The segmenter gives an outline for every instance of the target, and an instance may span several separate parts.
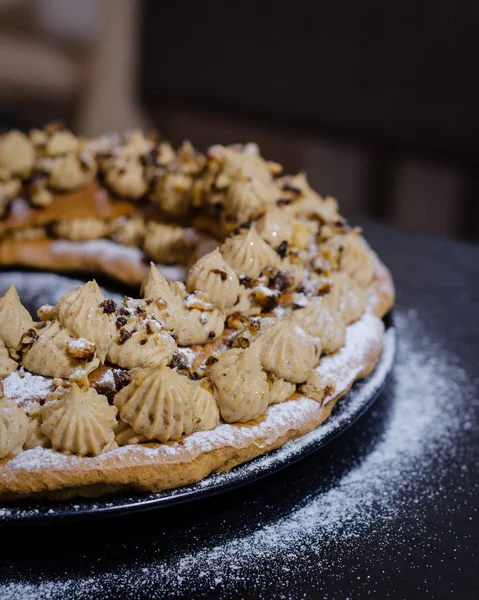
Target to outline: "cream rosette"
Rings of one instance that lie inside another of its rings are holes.
[[[171,283],[171,288],[177,299],[177,324],[174,336],[179,346],[187,346],[197,344],[201,345],[214,340],[223,333],[225,317],[224,313],[213,307],[208,295],[203,292],[197,292],[188,295],[184,284],[177,282]]]
[[[171,147],[167,149],[163,143],[163,150],[159,158],[162,165],[166,165],[165,172],[155,178],[150,196],[152,202],[158,205],[163,213],[175,217],[182,217],[187,213],[192,199],[194,178],[204,166],[205,157],[195,150],[190,142],[184,142],[175,155]]]
[[[367,299],[367,295],[365,289],[353,278],[344,272],[338,271],[331,274],[332,288],[330,293],[331,301],[337,306],[340,313],[345,324],[348,325],[358,320],[365,310]]]
[[[184,228],[179,226],[160,223],[148,222],[146,229],[146,233],[144,241],[144,250],[152,259],[160,263],[179,263],[184,264],[192,250],[192,244],[185,234]]]
[[[154,439],[163,442],[175,440],[196,430],[212,428],[216,423],[212,417],[213,410],[211,405],[213,398],[207,401],[203,393],[191,382],[185,377],[179,374],[173,369],[166,367],[159,368],[139,369],[134,372],[132,381],[116,395],[114,402],[118,409],[122,421],[129,424],[136,433],[150,440]]]
[[[346,333],[346,327],[335,296],[330,293],[328,295],[310,299],[306,307],[293,311],[291,319],[311,335],[320,339],[323,353],[330,353],[336,351],[344,345]]]
[[[201,382],[193,382],[194,388],[193,401],[195,409],[195,431],[206,431],[214,428],[220,423],[220,416],[218,406],[212,393],[203,387],[202,387]]]
[[[46,323],[44,327],[37,331],[36,338],[32,338],[32,344],[24,350],[21,364],[30,372],[48,377],[68,378],[80,370],[87,374],[96,368],[100,361],[93,353],[83,360],[75,357],[77,348],[78,339],[70,335],[67,330],[61,328],[59,321],[54,320]]]
[[[105,180],[107,184],[113,192],[121,196],[134,200],[138,200],[144,196],[148,190],[148,183],[145,177],[143,165],[136,156],[127,156],[125,157],[119,157],[105,167]]]
[[[304,331],[299,325],[288,319],[272,327],[255,341],[252,346],[258,353],[259,358],[264,369],[283,379],[292,383],[301,383],[305,381],[311,371],[318,363],[321,350],[320,342],[318,338],[313,337]]]
[[[339,234],[332,237],[320,246],[321,251],[326,252],[326,256],[331,255],[339,265],[340,269],[351,277],[363,287],[367,287],[371,282],[374,276],[375,270],[375,263],[372,254],[368,248],[362,236],[353,231],[343,234]]]
[[[125,422],[120,420],[117,427],[115,431],[115,440],[118,446],[123,446],[133,444],[143,443],[148,442],[148,439],[144,436],[135,432],[129,424]]]
[[[296,392],[296,385],[270,373],[268,376],[268,380],[270,395],[270,404],[275,404],[283,402]]]
[[[29,420],[22,407],[18,406],[14,401],[2,395],[0,388],[0,459],[13,454],[16,454],[21,451],[28,434],[29,424]]]
[[[17,130],[13,130],[0,137],[0,168],[5,170],[8,174],[24,177],[29,175],[33,167],[35,155],[33,145],[26,135]]]
[[[286,271],[290,274],[291,280],[290,286],[289,284],[287,289],[296,289],[300,288],[303,282],[305,271],[304,266],[300,259],[294,256],[290,256],[284,259],[283,259],[280,265],[280,271]]]
[[[280,257],[258,234],[254,226],[252,226],[248,229],[243,231],[239,234],[229,238],[225,241],[221,248],[221,252],[225,260],[235,271],[239,275],[243,274],[251,278],[255,278],[259,276],[262,270],[267,266],[278,267],[280,263]]]
[[[293,234],[293,225],[291,215],[286,211],[277,207],[267,209],[267,210],[255,224],[256,229],[260,236],[274,248],[276,248],[283,242],[291,243]]]
[[[227,264],[218,248],[199,259],[190,269],[187,280],[187,289],[191,292],[198,290],[205,292],[209,297],[213,305],[222,310],[230,308],[235,304],[238,298],[240,286],[238,278],[234,270]]]
[[[76,219],[72,219],[58,222],[53,225],[52,229],[54,236],[74,241],[86,241],[95,239],[99,239],[106,236],[107,230],[107,225],[105,221],[101,219],[92,217],[93,218]]]
[[[237,145],[229,146],[213,145],[208,151],[208,166],[212,166],[215,171],[219,164],[220,172],[216,184],[217,189],[221,189],[230,183],[233,179],[242,178],[250,178],[265,184],[271,183],[272,177],[271,165],[260,156],[258,145],[251,143],[243,146]]]
[[[117,411],[116,407],[110,405],[106,397],[98,394],[93,388],[82,390],[74,383],[69,389],[63,390],[52,395],[40,410],[42,432],[50,441],[52,448],[58,451],[84,456],[89,455],[97,455],[110,448],[114,440],[114,431],[117,425],[116,415]]]
[[[31,133],[32,142],[38,147],[43,146],[45,156],[50,157],[60,156],[78,150],[80,143],[79,139],[71,132],[67,130],[60,130],[56,129],[49,131],[33,130]]]
[[[32,449],[36,447],[42,447],[47,448],[51,446],[49,438],[42,432],[41,427],[41,418],[40,414],[34,414],[30,419],[27,437],[24,443],[23,448],[25,450]]]
[[[221,416],[227,423],[246,422],[258,418],[264,413],[270,401],[270,393],[266,374],[262,368],[256,353],[250,348],[246,350],[234,349],[223,352],[219,357],[218,361],[209,367],[208,374],[216,394],[217,402]]]
[[[180,300],[177,295],[170,287],[168,282],[155,266],[153,263],[150,263],[150,269],[147,276],[143,281],[141,287],[141,296],[147,300],[145,310],[165,325],[166,329],[173,332],[176,328],[178,307]]]
[[[107,360],[111,363],[127,369],[139,367],[157,366],[166,365],[175,353],[177,347],[174,339],[167,331],[162,329],[160,324],[156,321],[144,322],[135,319],[134,322],[121,329],[118,335],[110,346],[107,355]]]
[[[136,129],[125,134],[119,145],[115,149],[115,153],[119,158],[128,159],[138,158],[147,154],[152,150],[154,145],[152,141],[146,137],[142,131],[138,129]]]
[[[284,194],[291,199],[291,203],[286,206],[286,210],[297,217],[306,218],[314,217],[324,223],[335,223],[339,218],[338,203],[334,198],[330,197],[324,198],[311,188],[304,172],[301,172],[295,175],[287,175],[277,180],[277,184]]]
[[[56,308],[56,312],[61,326],[66,329],[74,336],[91,341],[96,347],[96,353],[99,358],[103,362],[112,340],[115,329],[111,315],[104,311],[101,305],[105,299],[96,281],[91,281],[64,295],[60,300]]]
[[[133,217],[129,218],[121,217],[111,222],[108,228],[108,235],[115,241],[124,245],[142,247],[146,233],[146,227],[144,219],[140,217]]]
[[[258,216],[269,206],[271,206],[278,197],[278,189],[272,184],[267,184],[255,179],[247,178],[237,178],[232,181],[227,190],[225,201],[224,212],[227,219],[236,223],[243,223]]]
[[[22,183],[20,179],[1,179],[2,175],[0,170],[0,217],[4,215],[9,201],[13,199],[18,196],[21,192],[22,187]],[[14,231],[13,236],[18,235],[18,233]]]
[[[150,196],[153,202],[158,205],[163,213],[175,217],[180,217],[185,215],[188,211],[192,194],[193,180],[191,176],[180,172],[167,172],[157,179],[152,192]]]
[[[51,160],[49,167],[48,184],[52,189],[64,192],[80,188],[92,181],[96,174],[97,170],[97,165],[95,160],[90,156],[85,153],[74,152],[70,152],[63,156],[59,156]]]
[[[0,338],[9,349],[14,350],[19,350],[21,346],[21,340],[23,336],[33,325],[33,321],[27,310],[21,303],[15,286],[12,284],[4,295],[0,300],[0,313],[1,317],[0,324]]]
[[[4,342],[0,338],[0,377],[5,377],[16,370],[18,367],[18,363],[12,359]]]

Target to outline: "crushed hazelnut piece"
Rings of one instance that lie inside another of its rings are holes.
[[[120,334],[118,342],[120,344],[124,344],[132,335],[133,334],[124,328],[123,328],[121,329],[120,330]]]
[[[101,302],[99,306],[102,311],[106,314],[111,314],[115,312],[116,310],[116,306],[115,302],[111,299],[108,298]]]

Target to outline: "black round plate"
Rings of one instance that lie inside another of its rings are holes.
[[[321,448],[348,428],[371,406],[381,393],[393,365],[396,348],[396,334],[391,314],[384,319],[386,327],[385,341],[381,357],[373,373],[362,381],[356,383],[348,394],[334,407],[331,417],[317,429],[265,455],[237,467],[226,473],[216,473],[195,484],[154,494],[124,494],[95,499],[74,499],[63,503],[23,501],[0,507],[0,524],[18,524],[25,523],[46,524],[56,520],[96,518],[166,507],[200,499],[236,488],[264,477],[288,466]],[[20,296],[29,310],[34,310],[43,303],[55,303],[70,284],[70,290],[81,284],[81,280],[58,275],[12,271],[0,274],[0,296],[12,282],[18,286]],[[104,291],[111,292],[111,285]]]

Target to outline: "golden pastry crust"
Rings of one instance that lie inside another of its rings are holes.
[[[169,283],[152,265],[142,286],[142,299],[127,298],[119,304],[104,298],[94,281],[66,294],[56,306],[39,308],[40,324],[28,319],[13,289],[1,301],[7,315],[0,330],[2,375],[7,397],[24,413],[28,427],[22,428],[23,453],[0,461],[0,497],[45,494],[56,498],[109,492],[119,489],[165,489],[196,480],[215,470],[226,470],[312,429],[328,416],[331,405],[375,365],[381,350],[384,328],[380,318],[392,305],[394,293],[390,276],[358,233],[337,212],[337,202],[314,193],[303,174],[276,179],[281,167],[263,160],[254,146],[213,147],[205,158],[186,145],[177,155],[169,146],[135,132],[125,137],[85,141],[55,126],[30,136],[34,149],[33,179],[24,181],[33,204],[22,213],[15,199],[0,234],[0,261],[24,256],[37,265],[109,272],[125,281],[139,281],[148,271],[145,255],[173,264],[192,264],[186,282]],[[188,228],[200,211],[210,236],[219,231],[222,239],[202,249],[200,231]],[[54,187],[77,187],[90,212],[68,206],[75,194],[56,195]],[[8,436],[19,437],[6,406],[3,426]],[[44,231],[44,239],[21,235],[21,231]],[[87,179],[98,169],[101,178],[87,185],[79,177]],[[97,202],[103,203],[104,213],[91,212]],[[54,186],[55,175],[66,179]],[[21,450],[17,439],[13,451]],[[35,209],[41,216],[35,223]]]
[[[156,492],[193,483],[216,471],[228,471],[235,466],[280,447],[289,441],[295,439],[316,428],[328,418],[336,401],[346,393],[354,382],[372,372],[379,358],[382,346],[382,325],[379,318],[388,312],[394,302],[394,290],[391,277],[386,268],[375,257],[376,273],[368,292],[370,312],[363,317],[367,322],[365,330],[371,333],[369,342],[362,347],[361,352],[357,349],[347,358],[346,345],[344,370],[349,374],[346,385],[324,405],[315,401],[315,406],[289,424],[268,431],[259,427],[261,420],[246,425],[228,426],[246,431],[237,446],[226,443],[205,445],[185,442],[196,437],[191,435],[183,441],[165,444],[169,449],[163,453],[155,453],[163,445],[128,446],[132,451],[119,450],[106,453],[100,457],[83,459],[66,456],[55,465],[46,465],[40,469],[33,469],[20,463],[16,466],[13,457],[0,460],[0,499],[6,501],[28,496],[63,500],[76,496],[97,496],[124,490],[131,490]],[[284,406],[301,400],[292,400],[277,406]],[[361,326],[360,322],[349,327]]]
[[[13,241],[9,240],[0,242],[0,263],[6,266],[17,266],[32,267],[43,270],[64,271],[75,271],[83,273],[95,273],[108,276],[128,285],[139,285],[148,272],[149,268],[145,255],[135,248],[131,248],[132,252],[125,252],[124,247],[111,241],[103,240],[95,240],[99,243],[95,245],[90,242],[73,242],[66,240],[41,239],[32,241]]]

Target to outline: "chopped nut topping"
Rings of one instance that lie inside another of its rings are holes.
[[[270,282],[270,286],[279,291],[282,292],[294,286],[294,278],[290,272],[286,271],[279,271],[273,278]]]
[[[107,314],[111,314],[115,312],[116,310],[116,304],[113,300],[108,298],[101,302],[99,306],[104,313]]]
[[[56,307],[51,305],[46,304],[40,307],[37,312],[38,317],[43,321],[48,321],[53,319],[56,315]]]
[[[212,269],[210,272],[220,276],[220,277],[222,281],[226,281],[228,277],[227,273],[226,272],[219,269]]]
[[[119,391],[125,387],[130,383],[131,379],[131,377],[128,371],[124,371],[119,369],[115,369],[114,372],[114,376],[116,388],[117,391]]]
[[[248,316],[243,313],[239,312],[235,312],[228,316],[226,320],[226,324],[228,328],[237,330],[242,329]]]
[[[277,251],[277,252],[281,258],[284,258],[287,253],[288,249],[288,245],[287,241],[282,241],[280,245],[278,246]]]
[[[278,306],[278,296],[276,292],[271,290],[267,288],[260,287],[253,290],[254,298],[260,305],[265,312],[269,312]]]
[[[218,358],[212,354],[213,355],[209,356],[205,363],[205,365],[209,366],[210,365],[214,364],[214,363],[218,362]]]
[[[241,285],[248,289],[252,287],[252,278],[249,277],[245,275],[242,275],[239,277],[239,281]]]
[[[81,361],[90,362],[94,359],[96,350],[96,346],[91,342],[87,340],[83,339],[76,339],[71,341],[67,345],[67,351],[70,356],[75,359]]]
[[[284,191],[289,192],[293,194],[298,196],[302,194],[303,193],[301,189],[298,187],[287,183],[283,185],[281,189]]]
[[[184,354],[178,353],[176,353],[172,358],[169,366],[172,368],[177,368],[181,370],[185,369],[188,367],[187,360]]]
[[[244,336],[240,336],[237,340],[236,339],[238,347],[244,349],[248,348],[251,344],[250,338],[249,340],[248,337]]]
[[[120,328],[119,344],[124,344],[132,335],[133,334],[124,328],[122,328],[121,330]]]
[[[117,317],[116,322],[116,328],[119,329],[125,325],[126,325],[128,321],[127,317],[121,315]]]
[[[34,343],[38,338],[38,334],[35,329],[31,328],[23,335],[23,336],[21,340],[23,345],[29,345]]]

